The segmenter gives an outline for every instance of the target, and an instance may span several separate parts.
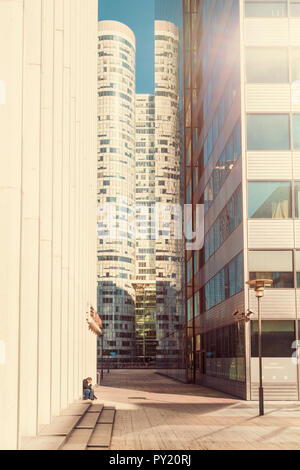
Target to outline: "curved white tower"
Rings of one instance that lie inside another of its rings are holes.
[[[155,138],[155,192],[157,209],[161,208],[162,214],[161,218],[158,222],[160,230],[156,243],[156,337],[158,344],[156,354],[156,362],[172,360],[179,354],[180,346],[175,333],[182,324],[182,255],[183,251],[182,240],[177,240],[175,236],[176,225],[181,203],[181,178],[180,119],[180,102],[179,95],[180,91],[179,74],[180,42],[179,29],[173,22],[156,20],[155,25],[155,123],[156,127]],[[165,207],[170,209],[170,236],[166,228],[166,220]]]
[[[132,359],[134,352],[135,326],[134,299],[134,290],[132,285],[135,275],[135,237],[134,227],[131,222],[135,199],[135,37],[132,31],[124,24],[114,21],[100,21],[98,29],[98,202],[99,213],[98,236],[98,309],[104,322],[104,351],[113,354],[111,361],[127,362]]]

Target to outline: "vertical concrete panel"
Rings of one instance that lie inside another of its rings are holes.
[[[74,235],[75,257],[74,261],[75,267],[75,286],[74,327],[74,382],[73,386],[75,399],[78,391],[79,375],[79,333],[78,329],[79,296],[79,261],[80,257],[79,244],[79,232],[80,228],[79,219],[79,205],[80,199],[79,186],[80,172],[79,165],[80,143],[80,113],[79,102],[80,100],[79,91],[80,73],[79,75],[80,61],[80,15],[79,0],[74,1],[75,17],[75,40],[74,45],[76,49],[76,53],[74,66],[75,82],[75,96],[76,100],[75,121],[75,127],[76,131],[75,140],[75,191],[75,212],[74,216],[75,220],[74,229]]]
[[[54,105],[53,124],[54,128],[53,141],[53,239],[52,292],[52,359],[51,398],[52,414],[57,415],[61,408],[60,402],[61,354],[61,298],[62,294],[61,283],[62,255],[62,150],[63,128],[63,28],[63,3],[59,0],[55,0],[55,20],[54,43]]]
[[[79,237],[79,267],[78,272],[79,294],[79,303],[78,321],[79,345],[78,380],[77,384],[78,396],[80,392],[80,383],[83,373],[82,367],[83,359],[83,340],[82,323],[84,316],[85,305],[83,305],[83,258],[84,254],[83,249],[84,232],[83,205],[83,191],[84,169],[84,118],[84,99],[83,76],[84,61],[83,57],[84,51],[84,44],[83,46],[85,28],[84,17],[84,9],[83,0],[80,0],[79,5],[79,17],[80,19],[79,32],[80,41],[79,46],[79,54],[80,60],[77,71],[79,79],[78,96],[78,111],[79,117],[78,121],[79,127],[79,156],[78,154],[79,166],[79,217],[78,221],[79,225],[78,231]]]
[[[40,248],[39,271],[39,322],[38,385],[38,419],[39,425],[48,424],[51,420],[51,321],[52,311],[51,307],[52,301],[51,297],[52,275],[52,179],[53,139],[53,57],[54,35],[54,0],[43,0],[42,5],[42,58],[41,81],[41,128],[40,171]]]
[[[62,317],[61,340],[61,407],[66,408],[68,404],[68,340],[69,318],[69,241],[70,234],[69,227],[70,165],[70,105],[71,101],[70,84],[70,0],[64,0],[64,58],[63,81],[63,164],[62,187]]]
[[[75,347],[74,332],[75,324],[74,320],[75,300],[75,247],[74,243],[75,229],[75,159],[76,152],[75,150],[76,128],[76,104],[75,89],[76,77],[74,67],[75,69],[76,53],[76,13],[75,2],[72,2],[71,17],[70,25],[71,29],[70,71],[70,88],[71,98],[70,121],[70,229],[69,252],[69,336],[68,353],[69,357],[68,374],[68,399],[70,403],[74,398],[74,361],[75,357],[74,353]]]
[[[41,70],[41,0],[24,0],[24,47],[23,70],[23,126],[22,130],[23,146],[22,189],[22,218],[20,282],[21,293],[20,300],[20,435],[35,435],[37,431],[37,364],[38,334],[38,293],[39,239],[39,171],[40,149],[40,92]]]
[[[82,337],[82,364],[80,374],[81,378],[84,376],[85,368],[85,358],[86,332],[84,328],[85,316],[85,311],[87,310],[86,293],[85,285],[86,283],[86,211],[83,210],[83,207],[86,207],[86,148],[87,141],[86,130],[86,122],[87,116],[86,109],[88,92],[86,86],[87,86],[85,73],[82,73],[82,138],[83,144],[82,159],[82,209],[82,224],[81,228],[82,232],[82,275],[81,279],[82,291],[82,313],[80,317],[80,329]],[[85,54],[82,55],[82,68],[87,68],[86,61],[88,53],[86,48],[88,35],[87,30],[86,18],[87,6],[81,5],[82,21],[84,32],[82,39],[82,54],[85,50]]]
[[[22,80],[23,0],[16,0],[8,2],[0,2],[0,80],[4,83],[6,95],[0,106],[1,149],[0,168],[0,211],[1,215],[0,256],[0,343],[0,384],[0,421],[2,425],[0,431],[0,449],[13,449],[17,448],[18,422],[18,393],[19,371],[18,355],[19,349],[19,284],[20,246],[21,180],[22,152],[21,146],[22,104]],[[3,384],[10,384],[11,390],[9,394]]]
[[[83,232],[82,207],[83,187],[82,189],[83,173],[83,150],[84,146],[83,127],[83,122],[84,118],[83,113],[83,104],[82,81],[83,57],[82,53],[83,49],[83,39],[85,26],[84,24],[83,7],[82,0],[79,0],[78,5],[78,16],[80,19],[80,25],[78,22],[78,36],[79,38],[78,51],[77,74],[78,79],[77,84],[77,119],[79,143],[78,148],[78,217],[78,297],[78,315],[77,319],[78,339],[78,363],[77,374],[76,393],[79,393],[79,386],[82,375],[82,330],[81,326],[82,310],[82,273],[83,245]]]

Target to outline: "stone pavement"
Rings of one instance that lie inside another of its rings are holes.
[[[105,371],[102,385],[96,392],[99,400],[107,406],[115,406],[117,411],[110,450],[230,450],[247,449],[251,450],[300,449],[300,402],[267,402],[265,406],[265,417],[258,417],[258,402],[246,402],[198,385],[184,384],[157,374],[152,370],[113,370],[109,375]]]

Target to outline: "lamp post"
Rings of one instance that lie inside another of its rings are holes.
[[[264,394],[262,376],[263,371],[262,370],[262,336],[261,323],[260,300],[264,295],[264,291],[266,287],[271,287],[274,280],[264,279],[256,279],[258,280],[249,281],[245,284],[248,284],[250,288],[253,288],[256,294],[257,299],[258,303],[258,343],[259,365],[259,412],[260,416],[264,416]]]

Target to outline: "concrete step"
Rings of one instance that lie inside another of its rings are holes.
[[[63,416],[59,416],[54,418],[52,423],[43,427],[40,431],[39,436],[68,436],[76,426],[81,419],[81,415],[70,416],[67,415]]]
[[[107,450],[107,448],[101,447],[87,447],[86,450],[89,451],[100,451]]]
[[[97,421],[97,423],[92,434],[87,446],[86,450],[105,450],[109,449],[111,442],[115,417],[115,412],[116,414],[115,408],[109,407],[104,407]]]
[[[91,404],[89,403],[75,403],[73,404],[72,404],[66,409],[61,412],[61,415],[64,416],[81,416],[85,414],[91,407]]]
[[[91,406],[91,403],[72,403],[67,409],[63,410],[60,416],[54,418],[51,424],[42,426],[38,436],[34,438],[28,438],[24,440],[24,444],[22,445],[22,449],[27,450],[59,450],[64,447],[69,437],[78,424],[82,419]],[[100,416],[94,413],[92,415],[96,417],[95,422]]]
[[[104,408],[99,418],[98,423],[105,424],[113,424],[114,422],[115,414],[115,410],[113,409],[108,409]]]
[[[22,450],[28,451],[35,450],[40,450],[42,451],[47,450],[52,451],[61,449],[66,440],[66,436],[39,436],[35,438],[30,438],[26,444],[22,446]]]
[[[100,416],[100,413],[98,412],[87,412],[82,418],[78,424],[77,423],[76,429],[94,429],[97,423]]]
[[[102,404],[98,404],[98,403],[96,404],[92,404],[89,409],[88,411],[91,412],[97,413],[101,413],[103,409],[104,405]]]
[[[87,449],[88,448],[93,447],[104,448],[108,449],[110,446],[112,434],[113,426],[113,424],[97,424],[88,443]]]
[[[115,409],[109,407],[105,408],[103,404],[75,403],[62,412],[60,416],[54,418],[52,423],[41,428],[39,436],[35,438],[26,440],[23,447],[24,450],[98,450],[109,449],[111,441],[115,416]]]
[[[62,448],[62,450],[85,450],[93,432],[93,428],[89,428],[91,429],[74,429],[71,434],[69,438]]]

